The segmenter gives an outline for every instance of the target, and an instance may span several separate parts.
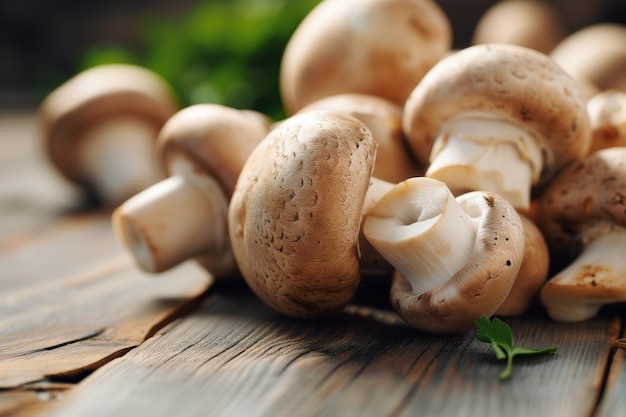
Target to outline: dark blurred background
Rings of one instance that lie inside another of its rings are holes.
[[[279,111],[273,101],[277,99],[277,70],[282,50],[290,34],[305,15],[320,0],[89,0],[0,0],[0,108],[35,106],[45,94],[81,69],[101,62],[116,61],[132,62],[151,67],[175,82],[184,101],[224,101],[236,106],[265,109],[270,113]],[[561,14],[570,32],[596,22],[626,22],[626,0],[550,0]],[[460,48],[469,44],[476,23],[484,11],[496,2],[492,0],[438,0],[439,4],[449,17],[454,30],[454,48]]]

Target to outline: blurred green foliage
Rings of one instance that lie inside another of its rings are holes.
[[[107,63],[132,63],[151,69],[165,78],[172,85],[184,106],[200,103],[218,103],[237,108],[258,110],[277,120],[285,116],[279,93],[279,66],[287,42],[299,23],[320,0],[200,0],[189,11],[180,16],[147,16],[142,31],[142,50],[138,52],[122,46],[93,46],[80,58],[79,69]]]

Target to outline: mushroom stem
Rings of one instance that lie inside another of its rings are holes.
[[[216,180],[207,175],[196,173],[190,168],[157,183],[131,198],[113,212],[114,229],[120,240],[130,251],[141,268],[149,272],[161,272],[203,252],[220,252],[228,254],[230,246],[227,233],[227,220],[228,200]]]
[[[402,273],[410,283],[414,294],[421,294],[444,284],[467,263],[473,252],[475,246],[477,227],[476,221],[464,211],[445,184],[438,181],[404,181],[387,193],[384,206],[378,203],[376,215],[369,214],[364,225],[364,234],[374,248]]]
[[[624,247],[626,247],[626,230],[619,229],[610,231],[591,240],[584,248],[581,254],[570,264],[546,283],[540,292],[541,300],[550,316],[557,321],[568,322],[582,321],[597,315],[603,305],[620,301],[626,301],[626,285],[624,285],[624,276],[626,276],[626,257],[624,257]]]
[[[501,195],[515,207],[524,210],[529,209],[531,187],[538,181],[542,166],[542,153],[534,138],[525,130],[513,122],[482,112],[469,112],[444,123],[434,143],[430,157],[430,166],[425,175],[445,182],[455,195],[474,190],[488,191]]]
[[[133,117],[121,117],[111,120],[103,121],[85,133],[90,138],[80,142],[79,153],[80,169],[99,195],[105,201],[111,201],[117,204],[153,184],[163,177],[154,154],[154,143],[159,131],[151,122]]]

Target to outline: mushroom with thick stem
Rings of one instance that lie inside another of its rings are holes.
[[[378,179],[393,183],[399,182],[412,177],[423,176],[424,170],[417,162],[407,147],[402,128],[402,106],[383,98],[371,95],[352,93],[344,93],[323,98],[309,104],[301,109],[298,113],[315,110],[324,110],[342,112],[357,118],[366,125],[377,141],[378,146],[373,176]]]
[[[365,125],[357,119],[346,114],[324,111],[311,111],[292,116],[273,129],[250,156],[243,168],[235,188],[229,209],[229,230],[234,255],[244,279],[255,294],[269,306],[285,315],[306,318],[328,316],[338,312],[352,300],[359,286],[360,278],[359,234],[364,204],[368,201],[373,204],[376,198],[367,197],[376,153],[376,141]]]
[[[600,150],[563,170],[551,183],[541,197],[538,207],[538,225],[543,232],[549,246],[556,272],[541,289],[540,298],[548,314],[557,321],[583,321],[595,316],[604,305],[626,301],[626,258],[623,251],[626,246],[626,147],[613,147]]]
[[[45,147],[52,163],[67,179],[92,192],[102,205],[114,207],[136,193],[162,179],[164,174],[160,168],[155,157],[154,143],[162,126],[180,107],[171,87],[160,76],[145,68],[127,64],[106,64],[84,70],[51,92],[40,105],[37,114]]]
[[[474,191],[455,198],[445,183],[431,178],[422,177],[408,179],[398,184],[384,195],[366,217],[363,226],[365,236],[376,250],[388,260],[396,269],[390,295],[392,306],[407,323],[422,331],[441,334],[462,332],[473,328],[475,319],[482,316],[491,316],[498,310],[510,292],[521,265],[524,252],[524,237],[522,222],[514,207],[502,197],[488,192]]]
[[[584,27],[561,40],[550,53],[550,57],[583,86],[589,90],[588,98],[601,91],[609,89],[617,89],[626,92],[626,25],[615,23],[598,23]]]
[[[287,114],[292,115],[305,105],[324,97],[342,93],[362,93],[383,97],[402,106],[410,92],[428,70],[450,49],[452,41],[451,24],[442,9],[433,0],[323,0],[302,21],[290,38],[283,54],[280,70],[280,92]]]
[[[164,271],[192,258],[197,261],[217,278],[226,278],[238,275],[231,249],[227,229],[227,214],[229,201],[242,166],[252,151],[269,131],[270,121],[263,115],[254,111],[240,110],[216,104],[198,104],[184,108],[171,117],[161,130],[157,143],[157,150],[168,173],[169,177],[151,186],[132,197],[115,209],[112,220],[116,234],[143,270],[156,273]]]
[[[449,56],[434,66],[412,92],[404,108],[403,127],[410,146],[420,162],[428,166],[425,175],[445,182],[455,194],[476,190],[491,191],[504,197],[520,211],[529,211],[532,192],[543,186],[566,164],[586,154],[590,144],[590,126],[585,100],[574,80],[545,54],[521,46],[502,44],[473,45]]]
[[[589,153],[593,153],[603,148],[626,145],[626,91],[611,89],[600,92],[588,100],[587,105],[592,131],[592,141]]]
[[[507,0],[495,3],[486,10],[476,25],[472,39],[472,44],[497,43],[505,43],[527,47],[548,54],[566,36],[566,23],[554,4],[540,0]]]

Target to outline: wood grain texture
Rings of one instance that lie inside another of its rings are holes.
[[[0,256],[0,371],[0,388],[12,388],[45,378],[71,375],[95,368],[139,344],[162,325],[186,311],[207,290],[212,278],[192,261],[157,277],[140,271],[115,240],[108,216],[103,214],[80,215],[68,216],[39,231],[38,235],[22,243],[7,246]]]
[[[624,394],[626,391],[626,333],[622,333],[621,338],[617,339],[613,344],[615,351],[610,366],[602,400],[599,405],[597,417],[623,417],[626,413],[626,397]]]
[[[60,402],[57,416],[103,416],[108,415],[197,416],[204,415],[227,416],[412,416],[416,415],[475,416],[589,416],[595,405],[609,355],[613,320],[607,317],[574,325],[554,323],[543,317],[510,320],[517,343],[529,347],[552,345],[558,348],[558,354],[516,361],[512,378],[502,383],[496,378],[504,365],[495,359],[489,345],[475,340],[473,333],[446,337],[421,334],[407,327],[392,313],[378,310],[351,308],[339,317],[322,321],[300,321],[284,318],[264,307],[250,294],[215,291],[200,309],[168,326],[134,350],[96,371]]]

